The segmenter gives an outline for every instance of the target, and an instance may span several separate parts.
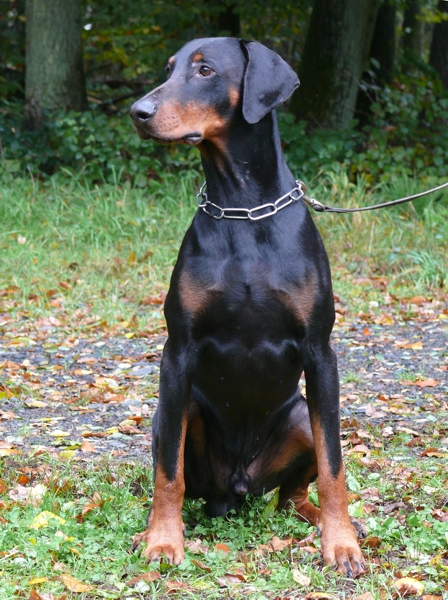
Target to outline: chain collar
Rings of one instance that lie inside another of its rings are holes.
[[[303,198],[305,193],[300,180],[296,180],[296,185],[292,190],[272,203],[267,203],[250,209],[244,208],[222,208],[208,200],[206,189],[206,181],[201,187],[196,197],[197,205],[207,214],[215,219],[219,220],[223,218],[239,220],[246,220],[257,221],[276,214],[278,211]]]

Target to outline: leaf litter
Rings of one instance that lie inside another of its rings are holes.
[[[75,465],[94,464],[105,454],[117,460],[150,464],[151,431],[150,420],[157,404],[157,390],[161,353],[165,340],[162,327],[154,333],[133,331],[129,321],[111,329],[102,321],[86,316],[83,326],[74,331],[60,310],[57,315],[31,322],[21,316],[0,315],[0,455],[4,460],[47,455]],[[389,515],[402,524],[412,510],[407,489],[419,490],[419,469],[408,465],[409,457],[427,461],[436,466],[448,458],[447,402],[448,390],[448,311],[445,304],[410,299],[406,307],[393,313],[369,311],[349,320],[341,302],[331,342],[337,354],[341,376],[341,440],[344,452],[352,463],[379,477],[386,473],[391,486],[399,486],[386,498],[377,486],[349,481],[350,501],[362,508],[362,516]],[[248,586],[253,576],[270,578],[272,569],[266,566],[267,557],[300,551],[315,566],[319,564],[319,544],[314,532],[302,540],[274,535],[269,542],[238,553],[238,566],[229,563],[215,579],[219,587]],[[48,489],[70,489],[70,482],[51,482],[47,472],[21,468],[14,487],[0,479],[1,508],[10,508],[14,503],[38,507],[45,499]],[[135,574],[127,582],[143,593],[155,582],[164,581],[166,593],[197,592],[195,585],[163,578],[162,570]],[[191,556],[217,553],[223,561],[234,561],[233,544],[199,537],[186,542]],[[400,595],[421,594],[424,588],[410,567],[402,576],[390,579],[386,587]],[[85,497],[73,518],[80,524],[109,501],[95,492]],[[64,523],[56,508],[35,513],[29,527],[43,531]],[[371,553],[371,566],[382,564],[386,546],[381,535],[370,535],[362,544]],[[58,577],[65,589],[76,594],[94,592],[97,587],[64,573]],[[309,571],[295,568],[291,572],[292,583],[304,589],[314,584]],[[392,457],[384,451],[400,437],[407,436],[408,456]],[[447,556],[442,552],[424,559],[417,551],[416,559],[447,569]],[[448,523],[446,501],[431,510],[432,518],[442,524]],[[190,562],[196,573],[215,574],[209,563],[192,557]],[[328,592],[309,592],[307,598],[336,598]],[[50,595],[32,590],[30,598],[54,598]],[[70,541],[70,537],[59,530],[59,539]],[[69,551],[76,555],[80,551],[73,545]],[[39,577],[28,580],[37,585]]]

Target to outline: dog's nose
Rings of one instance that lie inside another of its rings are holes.
[[[139,100],[133,104],[130,110],[131,116],[134,122],[140,122],[145,123],[153,117],[157,110],[156,104],[153,99],[149,98],[144,98]]]

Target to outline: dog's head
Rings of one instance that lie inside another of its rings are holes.
[[[281,57],[258,42],[250,42],[233,38],[210,38],[191,41],[169,59],[166,69],[168,77],[166,82],[133,104],[131,108],[131,116],[141,139],[152,138],[162,143],[181,142],[196,145],[205,140],[223,138],[231,122],[238,116],[250,124],[255,124],[287,99],[299,84],[297,76]]]

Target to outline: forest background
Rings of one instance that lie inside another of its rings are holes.
[[[322,566],[317,535],[287,511],[274,512],[276,495],[247,501],[241,514],[210,520],[200,511],[201,501],[185,502],[187,558],[180,568],[146,562],[129,551],[131,536],[141,530],[153,494],[150,470],[151,418],[158,399],[158,368],[166,332],[162,307],[181,240],[196,210],[195,195],[204,179],[197,149],[181,145],[163,146],[139,139],[128,116],[130,104],[165,80],[165,61],[190,39],[225,34],[258,40],[279,53],[299,74],[302,86],[277,113],[284,151],[290,168],[306,183],[310,194],[326,204],[351,207],[390,200],[439,185],[448,180],[448,0],[254,0],[218,2],[147,0],[0,0],[0,596],[5,599],[47,600],[109,598],[189,597],[214,598],[347,598],[389,600],[412,594],[440,600],[448,594],[448,524],[446,462],[448,455],[448,328],[448,193],[441,192],[393,209],[353,215],[313,214],[331,259],[337,319],[332,339],[340,367],[342,440],[352,515],[365,520],[369,536],[363,545],[369,573],[353,582]]]

